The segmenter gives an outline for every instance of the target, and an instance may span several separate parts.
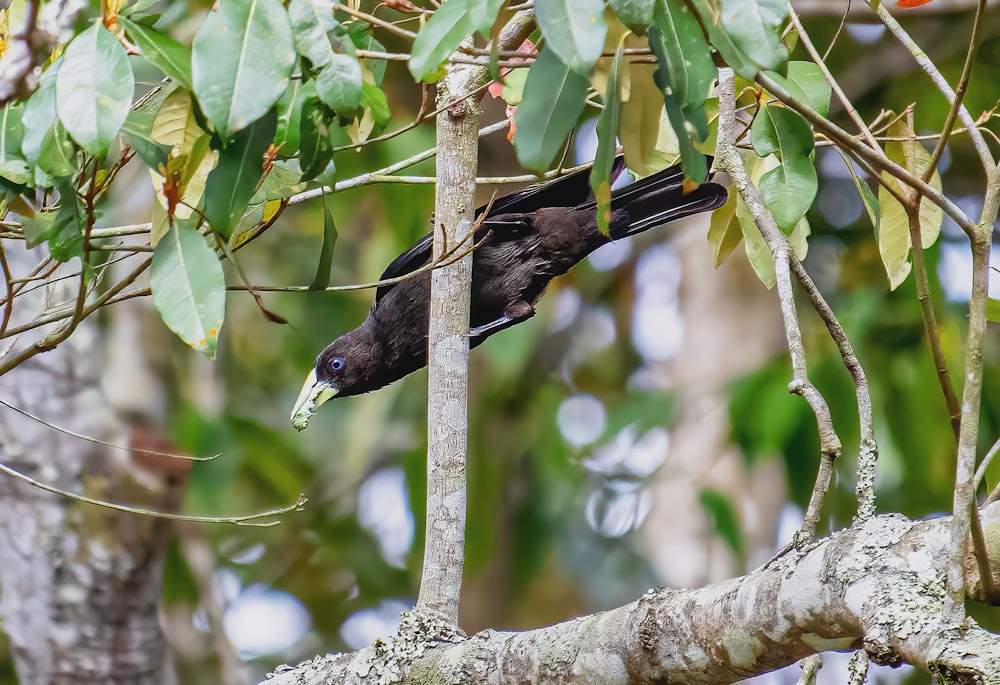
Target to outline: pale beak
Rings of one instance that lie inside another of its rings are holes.
[[[307,426],[310,419],[321,405],[338,394],[338,388],[331,382],[318,380],[314,368],[309,374],[299,394],[292,411],[291,421],[296,430],[304,430]]]

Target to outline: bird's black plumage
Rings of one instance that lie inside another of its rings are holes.
[[[550,279],[563,274],[603,244],[680,218],[715,209],[725,202],[728,191],[716,183],[705,183],[688,193],[683,192],[683,175],[678,165],[613,191],[610,239],[598,230],[595,201],[589,189],[589,168],[505,196],[476,213],[488,212],[475,235],[470,313],[470,346],[476,346],[495,333],[530,318]],[[316,407],[331,397],[354,395],[378,389],[426,365],[431,273],[425,271],[399,283],[378,287],[372,311],[360,326],[336,339],[321,352],[291,416],[297,428],[303,428]],[[428,235],[393,261],[379,280],[402,277],[428,264],[432,256],[432,235]],[[624,167],[619,157],[612,175],[619,175]]]

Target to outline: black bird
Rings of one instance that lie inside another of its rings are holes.
[[[613,191],[609,238],[598,230],[595,201],[589,186],[589,168],[512,193],[495,201],[477,230],[473,264],[469,342],[474,348],[492,334],[533,317],[537,303],[551,279],[564,273],[602,245],[690,215],[712,210],[726,203],[727,189],[715,183],[704,183],[688,193],[683,192],[683,174],[678,165]],[[290,419],[296,428],[302,431],[317,408],[332,397],[354,395],[376,390],[426,365],[431,273],[425,271],[405,281],[377,288],[373,307],[362,325],[338,338],[321,352],[298,397]],[[428,264],[432,257],[432,235],[428,235],[393,261],[379,280],[400,277]],[[621,156],[613,168],[613,179],[625,171]]]

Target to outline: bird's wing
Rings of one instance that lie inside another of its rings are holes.
[[[519,237],[531,230],[531,214],[507,214],[496,216],[492,214],[478,227],[475,239],[477,244],[489,234],[499,241],[509,240]],[[401,254],[388,265],[379,280],[389,280],[410,274],[430,263],[433,249],[433,234],[427,234],[414,245]],[[377,287],[374,306],[397,284],[393,283]],[[449,249],[455,249],[452,244]],[[463,252],[459,248],[458,253]]]
[[[387,280],[400,277],[413,272],[429,263],[432,252],[433,234],[427,234],[414,245],[396,258],[387,266],[378,280]],[[376,291],[374,306],[397,284],[380,285]]]

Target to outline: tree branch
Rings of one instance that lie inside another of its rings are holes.
[[[807,363],[795,306],[790,267],[790,252],[787,239],[763,205],[758,192],[746,171],[736,145],[734,74],[728,67],[719,71],[719,129],[716,161],[718,168],[728,173],[744,201],[771,253],[775,264],[776,284],[793,371],[793,379],[789,384],[789,391],[802,396],[809,404],[816,418],[820,442],[821,458],[817,478],[801,530],[809,537],[814,536],[821,508],[833,474],[833,463],[841,454],[841,442],[833,426],[832,417],[825,399],[808,378]]]
[[[469,638],[408,616],[399,635],[354,653],[318,657],[295,668],[282,667],[266,681],[270,685],[296,685],[439,682],[496,685],[527,682],[598,683],[613,685],[641,682],[667,682],[679,684],[730,683],[786,666],[817,652],[865,647],[868,656],[880,664],[908,663],[938,673],[961,674],[961,682],[997,683],[1000,672],[1000,637],[948,617],[943,566],[950,552],[947,518],[913,522],[897,515],[876,517],[777,560],[741,578],[694,590],[655,589],[637,601],[616,609],[527,632],[484,631]],[[983,511],[988,525],[1000,524],[999,503]]]

